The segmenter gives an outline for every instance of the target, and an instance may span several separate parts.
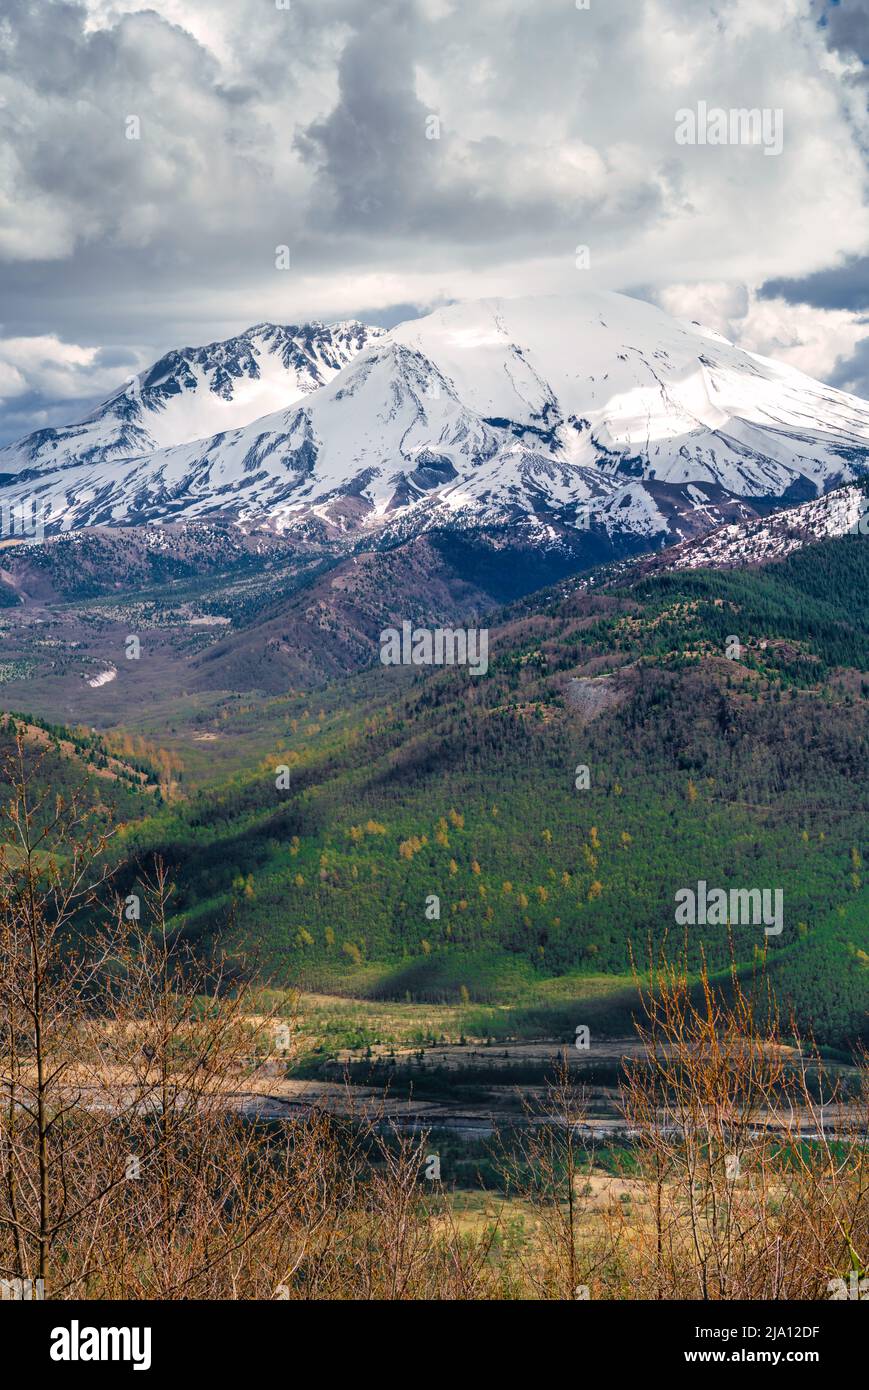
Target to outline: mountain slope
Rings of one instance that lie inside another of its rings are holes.
[[[687,884],[783,890],[783,930],[768,938],[759,924],[735,923],[731,932],[736,962],[751,972],[759,952],[768,954],[782,1007],[801,999],[800,1021],[816,1021],[826,1041],[845,1046],[865,1030],[869,991],[866,887],[862,874],[868,801],[860,770],[869,750],[869,650],[864,599],[869,561],[862,537],[827,540],[764,569],[668,574],[598,592],[524,600],[491,631],[489,674],[477,679],[462,668],[410,672],[378,667],[361,677],[276,706],[248,773],[170,810],[134,837],[137,850],[162,853],[178,866],[177,926],[202,945],[252,950],[264,967],[315,988],[380,980],[384,995],[458,999],[463,985],[476,998],[488,964],[513,964],[542,977],[572,971],[624,974],[666,940],[677,953],[686,935],[675,923],[675,894]],[[726,970],[731,949],[726,926],[697,926],[686,933],[691,962]],[[212,726],[222,739],[251,717],[240,712]],[[739,660],[726,659],[728,634],[737,631],[744,646]],[[289,767],[289,786],[275,781],[280,766]]]
[[[751,564],[764,564],[783,559],[797,551],[822,540],[839,538],[847,535],[864,536],[869,532],[869,479],[858,485],[847,485],[837,488],[820,498],[773,513],[766,517],[724,525],[708,533],[671,546],[651,557],[640,557],[632,571],[633,576],[684,569],[727,568]]]
[[[58,429],[42,429],[0,450],[0,481],[10,482],[13,474],[29,484],[43,474],[74,468],[83,464],[98,467],[209,436],[218,430],[240,426],[270,410],[296,402],[328,381],[365,346],[379,337],[383,330],[349,322],[328,326],[318,323],[295,326],[260,324],[233,338],[201,347],[172,350],[147,370],[134,377],[82,422]]]
[[[543,546],[579,545],[588,533],[638,538],[643,545],[682,538],[789,500],[804,501],[865,472],[869,455],[869,405],[785,367],[737,349],[714,332],[674,320],[647,303],[615,294],[590,293],[554,299],[492,300],[452,306],[365,340],[368,331],[355,325],[357,354],[335,375],[278,411],[213,436],[154,449],[142,444],[134,458],[131,430],[146,428],[155,443],[154,422],[172,407],[163,401],[101,452],[70,439],[10,447],[5,453],[27,472],[5,482],[4,497],[49,503],[52,529],[218,515],[258,519],[305,534],[312,525],[349,542],[365,537],[390,545],[429,529],[523,524]],[[161,392],[163,375],[155,367],[142,391]],[[209,391],[228,389],[231,385],[217,368]]]

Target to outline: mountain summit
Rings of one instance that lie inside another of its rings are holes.
[[[443,308],[385,332],[358,324],[285,328],[262,325],[226,343],[169,355],[80,425],[40,433],[0,451],[3,500],[47,504],[50,530],[220,516],[349,542],[392,543],[426,531],[520,526],[541,545],[573,544],[589,531],[638,549],[815,497],[868,471],[869,405],[766,358],[740,350],[711,329],[673,319],[654,306],[618,294],[593,292],[555,298],[485,300]]]

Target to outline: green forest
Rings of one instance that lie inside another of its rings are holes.
[[[664,944],[722,972],[733,954],[747,972],[766,962],[781,1004],[829,1045],[847,1047],[869,1034],[869,894],[864,873],[869,672],[868,554],[861,536],[817,543],[766,569],[669,573],[631,584],[629,574],[603,587],[572,580],[505,610],[491,627],[489,675],[477,677],[460,668],[410,672],[382,668],[270,706],[258,766],[123,828],[121,880],[130,891],[140,869],[159,853],[175,868],[174,926],[201,949],[255,957],[261,974],[278,981],[395,999],[499,1001],[542,979],[569,973],[627,975]],[[676,927],[674,894],[702,880],[714,887],[782,889],[785,929],[775,938],[753,925]]]

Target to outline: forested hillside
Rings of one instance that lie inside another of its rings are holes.
[[[177,867],[176,925],[207,949],[217,944],[258,952],[262,971],[313,984],[351,985],[398,996],[494,998],[512,974],[623,973],[664,940],[722,969],[732,947],[748,969],[766,952],[783,1002],[792,999],[828,1042],[844,1042],[864,1029],[869,992],[869,897],[864,886],[869,646],[866,540],[849,537],[815,545],[768,569],[669,575],[587,593],[549,591],[537,605],[522,600],[491,633],[489,675],[476,678],[460,668],[415,674],[387,669],[327,690],[316,721],[288,704],[286,725],[253,771],[126,834],[126,848],[144,859],[157,850]],[[753,925],[676,927],[673,895],[701,880],[714,887],[783,890],[784,928],[776,937]]]
[[[46,817],[53,814],[57,797],[69,802],[76,794],[92,823],[106,830],[128,820],[137,820],[161,803],[160,779],[164,768],[150,757],[143,739],[105,737],[83,727],[73,728],[48,722],[28,713],[0,713],[0,793],[4,798],[23,773],[27,778],[29,803],[44,800]]]

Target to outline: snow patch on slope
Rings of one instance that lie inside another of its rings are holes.
[[[869,496],[859,488],[851,486],[838,489],[824,497],[777,513],[771,517],[750,523],[726,525],[704,537],[673,548],[661,557],[665,568],[676,570],[733,566],[781,559],[813,542],[853,534],[867,534],[869,514]]]

